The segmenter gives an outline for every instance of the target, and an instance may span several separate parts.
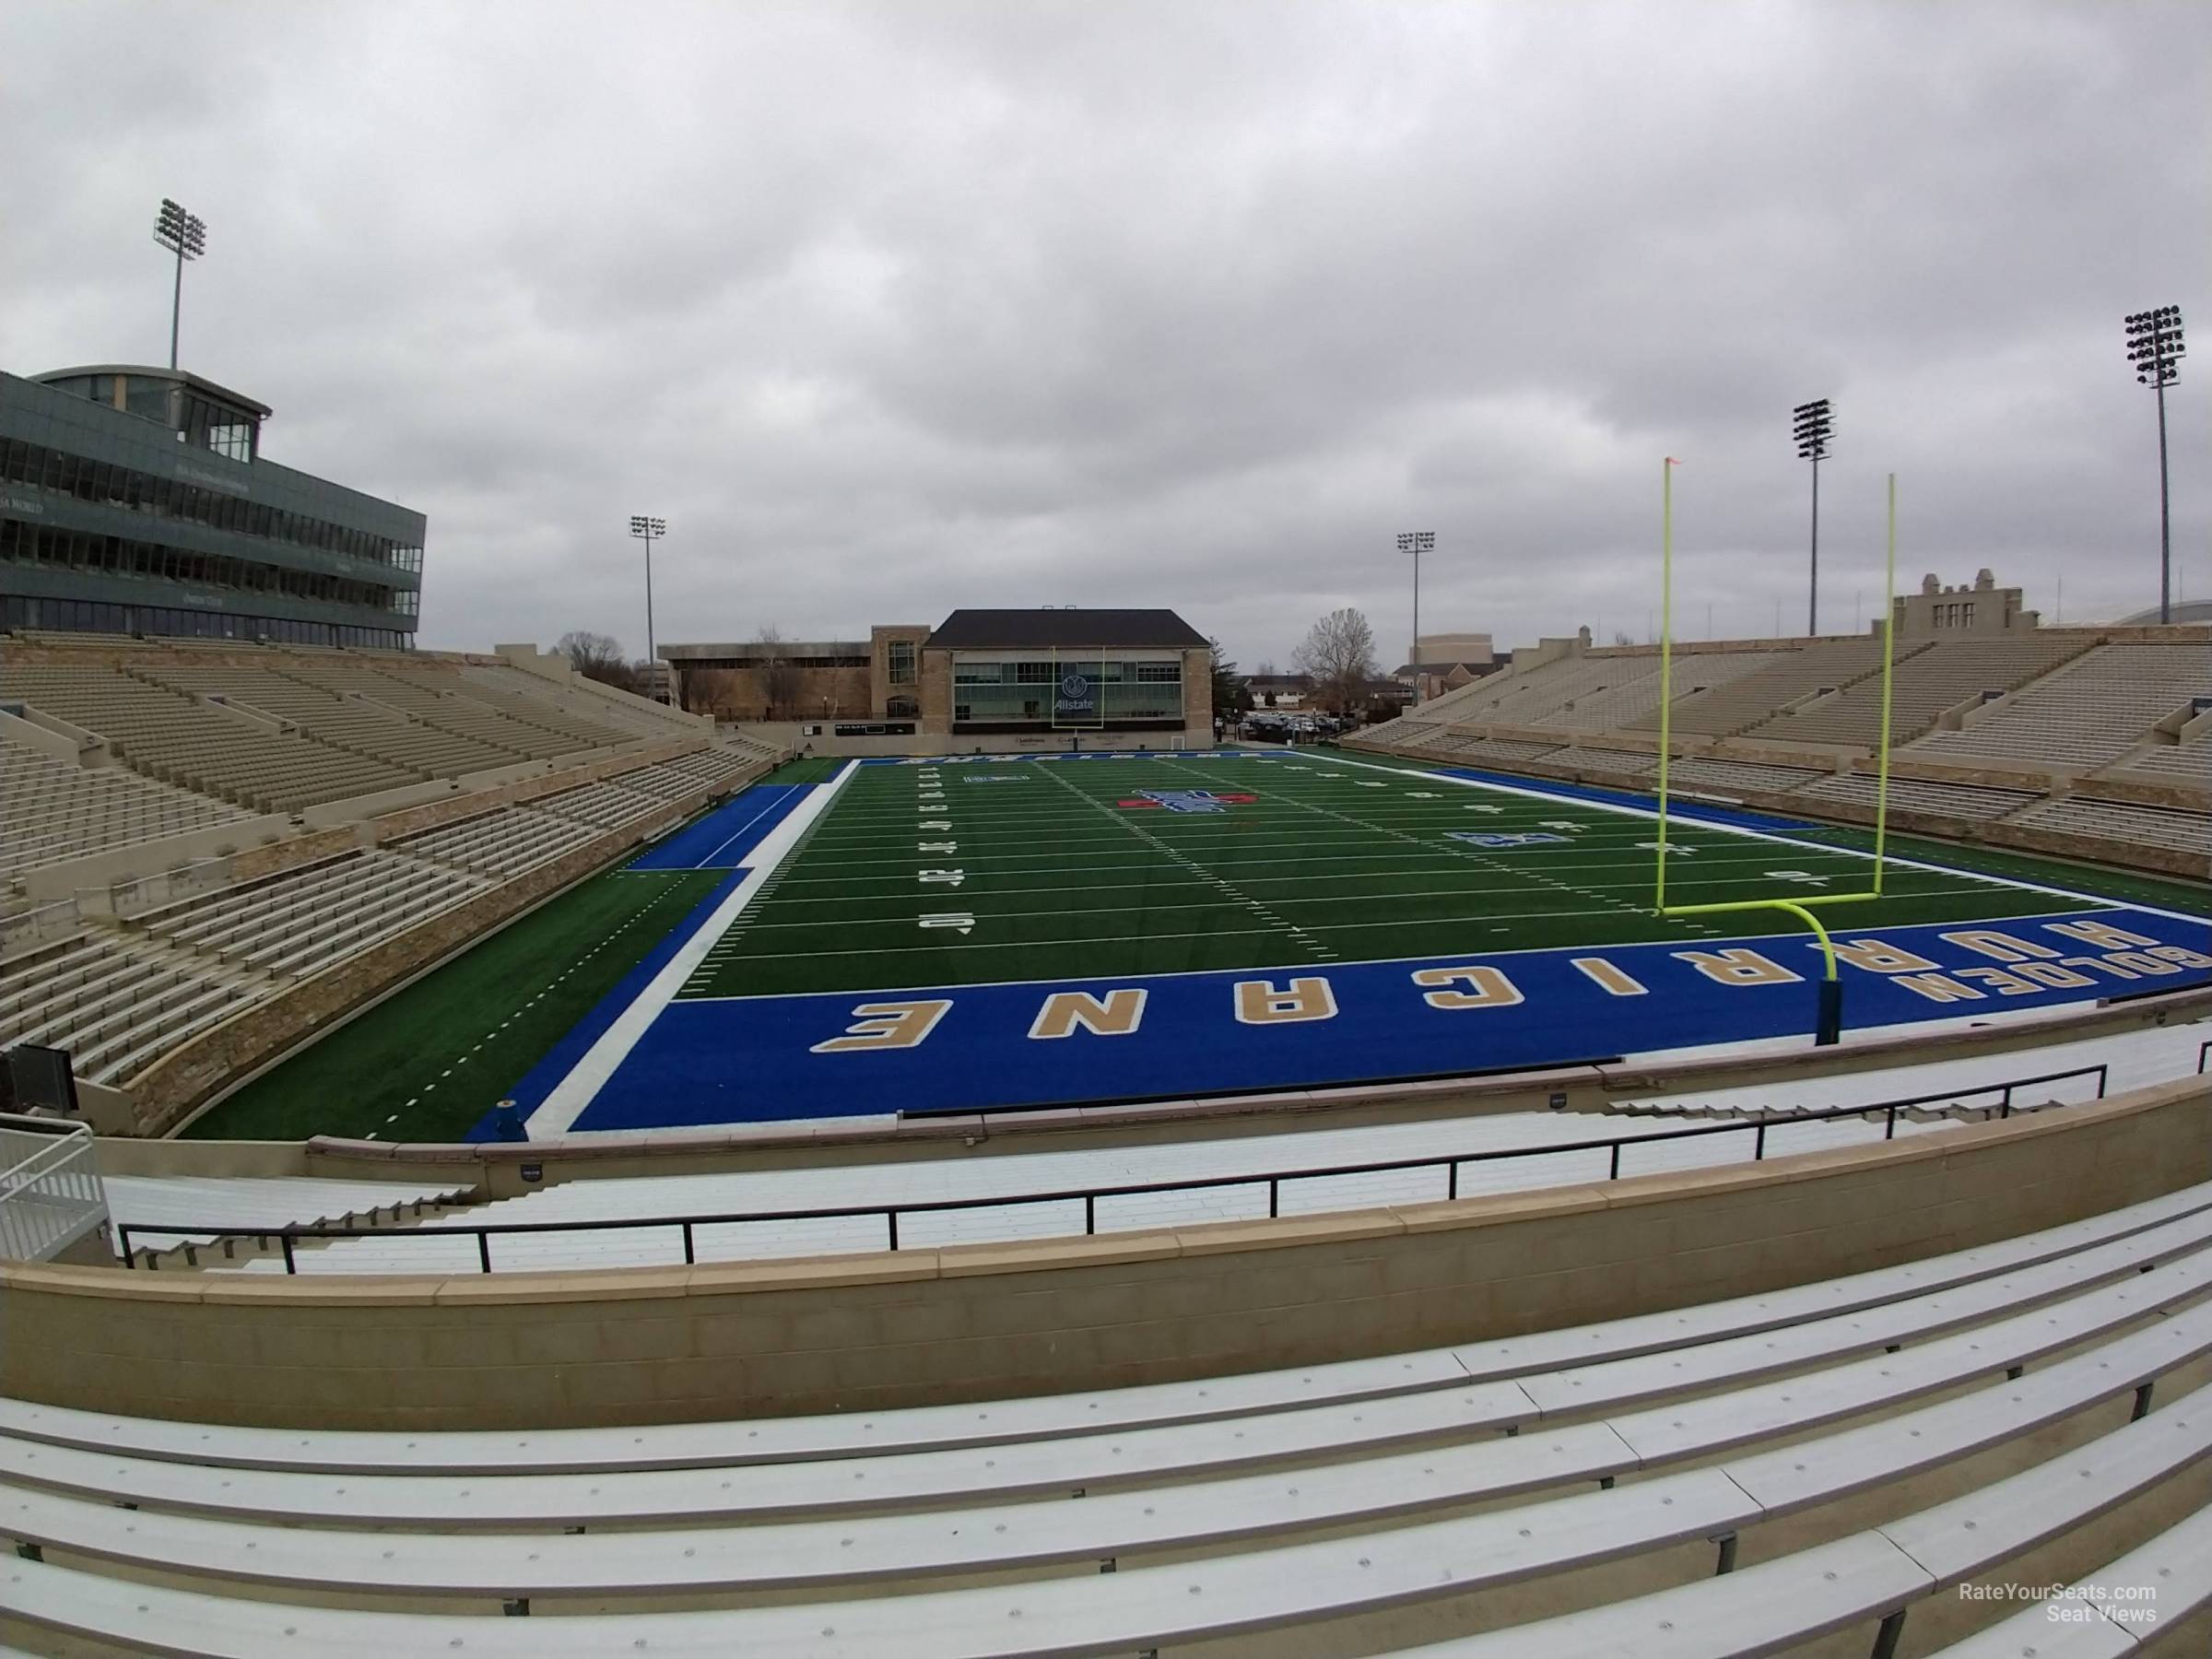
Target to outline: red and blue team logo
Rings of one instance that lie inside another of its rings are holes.
[[[1251,804],[1258,798],[1251,794],[1217,794],[1206,789],[1171,791],[1147,791],[1135,797],[1122,799],[1116,804],[1124,809],[1147,809],[1161,808],[1177,813],[1218,813],[1230,806]]]

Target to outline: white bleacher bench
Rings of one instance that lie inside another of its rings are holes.
[[[830,1608],[634,1617],[618,1627],[655,1652],[707,1652],[691,1636],[747,1653],[1089,1653],[1344,1616],[1424,1595],[1460,1594],[1703,1538],[1726,1543],[1737,1529],[1969,1456],[2133,1390],[2212,1351],[2212,1265],[2202,1249],[2169,1257],[2151,1230],[2137,1235],[2156,1269],[1900,1352],[1852,1360],[1785,1384],[1769,1383],[1563,1428],[1527,1413],[1532,1432],[1350,1463],[1089,1497],[1084,1503],[1002,1505],[1005,1499],[1078,1477],[1115,1486],[1262,1459],[1284,1464],[1477,1426],[1516,1388],[1507,1382],[1074,1438],[878,1455],[853,1418],[839,1457],[630,1474],[382,1476],[145,1461],[118,1440],[159,1441],[172,1458],[216,1459],[247,1443],[263,1460],[322,1455],[321,1435],[139,1424],[99,1451],[15,1438],[18,1425],[97,1442],[91,1415],[11,1404],[0,1445],[0,1528],[26,1541],[172,1571],[412,1594],[614,1595],[867,1582],[1182,1547],[1452,1506],[1641,1469],[1638,1483],[1461,1519],[1116,1574],[836,1604],[834,1649],[803,1645]],[[1650,1473],[1662,1463],[1806,1429],[2001,1371],[2096,1336],[2104,1340],[2043,1369],[1890,1418],[1681,1474]],[[2077,1491],[1995,1524],[1963,1501],[1916,1516],[1924,1560],[1964,1536],[1984,1550],[2030,1547],[2033,1530],[2091,1501]],[[2093,1458],[2106,1506],[2193,1458],[2197,1438],[2106,1437],[2124,1454]],[[418,1615],[343,1616],[284,1607],[292,1635],[340,1641],[352,1630],[408,1650],[456,1628]],[[621,1532],[582,1539],[460,1535],[448,1531],[770,1517],[791,1510],[843,1514],[740,1530]],[[534,1435],[474,1436],[463,1456],[507,1451],[510,1467],[547,1468]],[[1625,1400],[1648,1392],[1622,1365],[1665,1373],[1669,1352],[1594,1367]],[[28,1573],[30,1595],[103,1597],[99,1582]],[[644,1455],[682,1430],[586,1430],[605,1456],[626,1435]],[[544,1630],[553,1654],[571,1637],[603,1640],[617,1627],[566,1618]],[[408,1446],[444,1436],[339,1436],[331,1454],[359,1459],[365,1441]],[[1859,1351],[1869,1334],[1850,1313],[1826,1319],[1843,1353]],[[956,1514],[862,1513],[885,1503],[966,1503]],[[213,1617],[193,1597],[162,1606],[185,1622]],[[358,1533],[367,1525],[439,1528],[434,1537]],[[1747,1351],[1736,1381],[1764,1375],[1770,1361]],[[2188,1428],[2185,1405],[2145,1420]],[[2185,1311],[2112,1337],[2161,1309]],[[1013,1618],[1028,1618],[1018,1641],[1002,1643]],[[1708,1366],[1688,1385],[1710,1387],[1722,1371]],[[961,1407],[929,1412],[946,1429]],[[1168,1387],[1141,1391],[1159,1409]]]
[[[2212,1606],[2212,1509],[2205,1509],[2070,1586],[2052,1600],[2064,1609],[2087,1609],[2087,1618],[2070,1612],[2054,1620],[2044,1602],[2032,1604],[2008,1618],[1940,1652],[1934,1659],[2098,1659],[2132,1653],[2182,1621]]]
[[[873,1454],[983,1447],[1024,1440],[1093,1435],[1362,1400],[1524,1377],[1756,1335],[1950,1290],[2134,1240],[2136,1268],[2193,1251],[2212,1223],[2212,1182],[2049,1230],[1843,1277],[1684,1308],[1431,1350],[1123,1389],[867,1413],[764,1418],[757,1421],[507,1431],[438,1431],[401,1437],[347,1430],[302,1431],[117,1418],[0,1397],[0,1436],[151,1458],[270,1469],[474,1474],[651,1470],[835,1458],[862,1444]],[[2028,1292],[2053,1293],[2053,1285],[2026,1283]]]
[[[2190,1398],[1972,1493],[1829,1545],[1739,1571],[1590,1611],[1411,1650],[1422,1659],[1501,1659],[1532,1653],[1558,1659],[1742,1659],[1776,1653],[1876,1616],[1883,1620],[1874,1651],[1879,1659],[1892,1653],[1913,1601],[1982,1575],[2212,1457],[2212,1401]],[[2206,1535],[2184,1525],[2180,1544]],[[2201,1559],[2190,1565],[2200,1581],[2206,1571]]]
[[[1103,1574],[867,1599],[703,1612],[573,1616],[535,1624],[414,1613],[371,1614],[223,1598],[112,1581],[26,1559],[0,1571],[7,1607],[33,1622],[169,1651],[248,1654],[292,1651],[428,1653],[458,1645],[476,1653],[554,1655],[614,1653],[880,1655],[924,1659],[994,1654],[1091,1654],[1277,1629],[1517,1583],[1735,1532],[1770,1514],[1723,1468],[1699,1469],[1533,1505],[1396,1529],[1382,1539],[1354,1536]],[[1628,1602],[1420,1650],[1434,1659],[1488,1659],[1508,1655],[1763,1655],[1876,1616],[1882,1619],[1876,1654],[1890,1653],[1911,1602],[1985,1571],[2154,1488],[2212,1454],[2212,1407],[2200,1400],[2161,1410],[1971,1495],[1816,1549]],[[456,1535],[434,1540],[439,1560],[465,1563],[475,1541]],[[259,1582],[270,1565],[257,1555],[227,1570]],[[674,1544],[650,1557],[679,1571],[690,1544]],[[1883,1426],[1900,1445],[1918,1425],[1905,1418]],[[730,1561],[748,1555],[742,1535],[724,1545]],[[124,1533],[143,1524],[123,1510],[112,1524]]]

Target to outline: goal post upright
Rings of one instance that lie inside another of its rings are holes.
[[[1872,888],[1859,892],[1760,898],[1669,905],[1665,896],[1672,687],[1672,469],[1677,463],[1669,456],[1663,465],[1662,608],[1662,675],[1654,912],[1666,917],[1766,911],[1781,912],[1805,924],[1813,933],[1824,958],[1815,1041],[1827,1046],[1841,1040],[1842,988],[1833,943],[1812,907],[1877,901],[1883,897],[1893,698],[1896,528],[1895,474],[1888,475],[1880,728],[1878,737],[1875,857]]]

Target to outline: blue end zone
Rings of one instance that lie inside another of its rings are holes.
[[[1812,1036],[1820,965],[1816,942],[1797,935],[1515,952],[1149,977],[675,1002],[665,1009],[575,1124],[578,1130],[601,1131],[881,1112],[970,1110],[1236,1092],[1512,1069],[1707,1044]],[[1996,922],[1865,930],[1891,950],[1912,953],[1924,966],[1884,971],[1845,962],[1847,1029],[1952,1019],[2205,983],[2206,922],[2119,908]],[[1065,991],[1102,994],[1117,986],[1142,986],[1147,996],[1139,1030],[1125,1035],[1033,1039],[1029,1032],[1048,996]],[[922,1042],[911,1048],[817,1054],[812,1048],[852,1026],[858,1005],[942,999],[952,1005]],[[1323,1019],[1255,1025],[1239,1022],[1234,985],[1239,980],[1266,980],[1282,989],[1294,978],[1325,980],[1335,1012]],[[1478,1007],[1434,1008],[1409,976],[1414,968],[1482,965],[1504,973],[1519,1000]],[[1751,952],[1801,977],[1779,982],[1722,983],[1697,964],[1734,947]],[[2034,966],[2070,984],[2027,979],[1946,935],[2000,935],[2027,942]],[[2088,923],[2123,928],[2196,959],[2193,964],[2091,943],[2056,929]],[[1618,995],[1575,963],[1598,959],[1646,989]],[[1915,991],[1908,982],[1942,979],[1958,993]]]
[[[632,870],[684,870],[706,868],[732,868],[786,816],[812,786],[757,784],[649,849],[624,867]]]

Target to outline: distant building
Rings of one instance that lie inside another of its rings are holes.
[[[1243,682],[1245,690],[1252,698],[1255,710],[1296,711],[1303,709],[1312,693],[1313,682],[1311,675],[1294,674],[1249,675]]]
[[[1210,650],[1206,639],[1171,610],[1068,608],[956,610],[936,629],[916,624],[875,626],[866,641],[665,644],[659,651],[674,672],[679,707],[733,723],[798,723],[802,735],[867,735],[1014,740],[1082,737],[1082,734],[1155,734],[1162,743],[1212,741]],[[838,733],[836,726],[877,729]]]
[[[422,513],[262,459],[259,440],[269,407],[189,372],[135,365],[96,365],[24,378],[0,372],[0,619],[7,628],[383,647],[410,646],[418,623],[426,521]]]
[[[1494,654],[1492,636],[1486,632],[1460,632],[1456,633],[1435,633],[1419,636],[1408,654],[1408,661],[1422,663],[1449,663],[1465,665],[1478,671],[1492,661]]]
[[[1981,569],[1971,587],[1942,587],[1934,572],[1924,575],[1920,593],[1893,600],[1894,629],[1898,637],[1982,635],[2032,629],[2040,625],[2040,614],[2022,608],[2022,589],[1997,587],[1991,570]]]

